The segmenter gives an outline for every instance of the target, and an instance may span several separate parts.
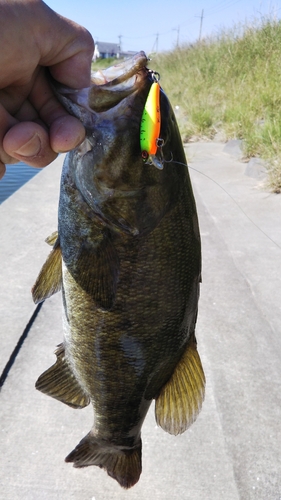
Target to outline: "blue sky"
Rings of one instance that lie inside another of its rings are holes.
[[[44,0],[50,7],[62,15],[69,18],[86,27],[97,41],[119,43],[119,35],[121,35],[122,50],[144,50],[148,53],[156,50],[161,51],[173,49],[179,36],[179,43],[189,43],[198,40],[200,28],[200,20],[203,10],[202,37],[218,33],[223,29],[231,28],[235,24],[247,22],[252,22],[254,18],[259,19],[263,16],[281,16],[281,0],[272,1],[266,0],[165,0],[158,1],[144,0]]]

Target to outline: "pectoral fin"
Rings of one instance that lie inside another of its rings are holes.
[[[155,404],[155,416],[157,424],[170,434],[177,435],[184,432],[196,419],[201,409],[204,398],[205,388],[205,378],[199,355],[196,347],[196,343],[192,342],[187,348],[175,369],[171,377],[168,381],[162,388]]]
[[[119,273],[119,257],[109,234],[105,233],[101,242],[96,246],[91,242],[86,240],[82,243],[77,260],[73,266],[67,266],[69,271],[77,283],[89,294],[93,297],[98,307],[108,310],[113,306],[116,292]]]
[[[88,405],[90,401],[89,397],[85,394],[77,381],[65,359],[65,351],[62,343],[55,352],[57,359],[56,363],[52,366],[39,377],[35,385],[36,389],[74,408],[82,408]]]
[[[42,268],[32,289],[32,293],[33,299],[36,304],[41,302],[55,293],[61,289],[62,279],[62,261],[61,250],[57,236],[57,233],[53,233],[46,241],[50,245],[54,244],[53,248],[48,257]]]

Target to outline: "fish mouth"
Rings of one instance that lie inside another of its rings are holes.
[[[120,63],[110,67],[103,70],[99,70],[93,73],[91,80],[93,85],[101,85],[109,87],[123,86],[127,87],[133,84],[129,79],[136,76],[142,69],[146,68],[147,63],[149,60],[146,55],[142,50],[136,54],[132,57],[121,62]]]
[[[66,88],[56,83],[55,89],[62,104],[68,109],[71,114],[77,115],[73,106],[75,104],[85,109],[98,113],[109,110],[118,104],[125,98],[134,92],[142,88],[146,82],[149,71],[146,66],[149,60],[144,52],[142,51],[130,58],[108,68],[94,72],[91,79],[91,87],[83,89],[77,90]]]

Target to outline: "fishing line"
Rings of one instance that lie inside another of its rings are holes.
[[[0,377],[0,391],[6,380],[20,350],[24,342],[27,337],[30,330],[42,306],[44,302],[40,302],[42,303],[38,304],[35,310],[26,326],[15,347],[2,373]]]
[[[226,194],[230,197],[230,198],[244,215],[257,229],[275,245],[281,250],[281,246],[275,241],[266,233],[263,230],[263,229],[256,224],[243,209],[239,204],[228,191],[215,180],[203,172],[195,168],[181,162],[175,161],[172,159],[168,161],[164,161],[164,163],[170,163],[172,162],[181,165],[186,166],[187,168],[192,170],[202,175],[214,183]]]

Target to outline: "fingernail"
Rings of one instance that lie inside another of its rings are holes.
[[[36,132],[28,142],[27,142],[15,152],[17,154],[26,157],[32,157],[37,156],[40,152],[42,145],[41,146],[41,141],[39,136]]]

